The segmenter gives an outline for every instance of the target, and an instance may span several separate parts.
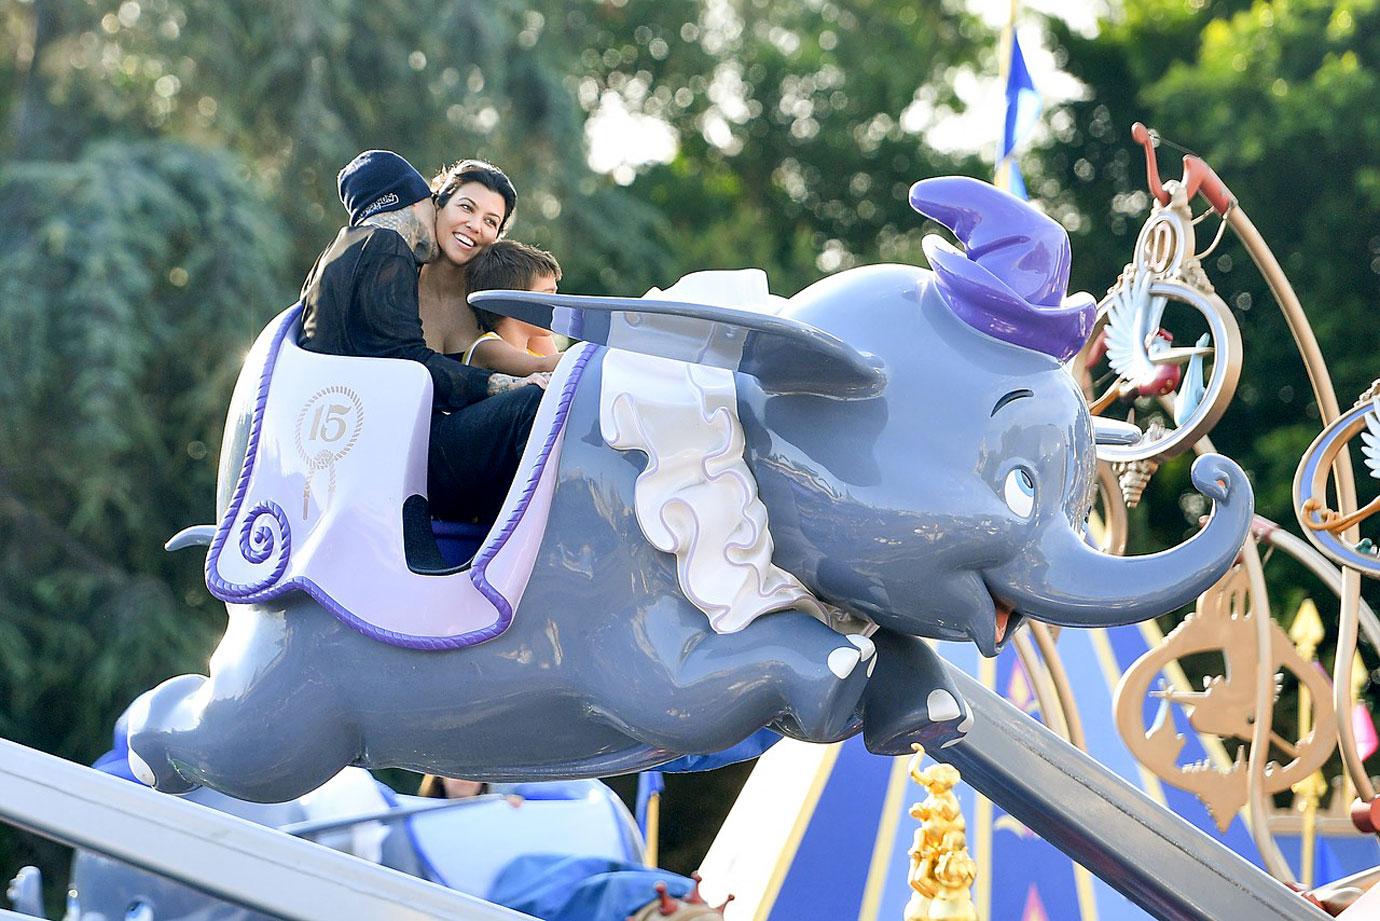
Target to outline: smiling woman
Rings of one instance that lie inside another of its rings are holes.
[[[429,347],[444,354],[462,354],[482,333],[474,314],[467,304],[467,273],[470,262],[504,233],[514,213],[516,202],[516,191],[511,181],[498,167],[480,160],[462,160],[433,178],[432,186],[436,207],[436,235],[441,257],[422,267],[419,285],[419,306],[425,337]]]

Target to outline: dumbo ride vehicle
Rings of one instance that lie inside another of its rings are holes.
[[[1065,298],[1071,251],[1063,228],[1024,203],[977,180],[939,177],[913,186],[912,206],[955,232],[966,253],[932,236],[924,244],[933,269],[884,264],[841,271],[786,300],[769,295],[762,272],[701,273],[639,299],[486,291],[473,301],[577,339],[550,382],[508,500],[473,558],[451,566],[438,550],[425,498],[430,379],[419,363],[317,355],[297,347],[299,309],[287,310],[261,334],[238,381],[222,451],[217,524],[177,542],[209,541],[207,587],[229,607],[229,626],[205,676],[174,677],[138,699],[129,716],[131,770],[160,791],[182,792],[204,784],[241,799],[278,802],[304,794],[347,765],[402,768],[491,781],[590,777],[647,769],[682,755],[726,750],[765,726],[799,739],[829,743],[862,731],[870,749],[888,755],[959,740],[972,721],[927,638],[970,641],[994,656],[1027,618],[1078,628],[1150,619],[1189,602],[1226,572],[1246,537],[1254,502],[1243,470],[1221,455],[1198,458],[1191,479],[1214,504],[1209,522],[1182,546],[1144,557],[1108,557],[1084,543],[1097,443],[1127,443],[1139,436],[1125,424],[1094,421],[1065,363],[1089,336],[1095,309],[1088,295]]]

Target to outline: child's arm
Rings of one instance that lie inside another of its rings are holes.
[[[500,339],[486,339],[475,344],[469,363],[474,366],[519,377],[524,377],[533,373],[554,371],[561,358],[560,354],[537,357],[517,348]]]
[[[544,333],[544,335],[536,336],[529,339],[527,345],[529,351],[534,352],[539,355],[546,356],[557,354],[559,350],[556,346],[553,336],[549,333]]]

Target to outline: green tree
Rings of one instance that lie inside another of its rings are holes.
[[[739,3],[610,4],[592,24],[595,40],[582,58],[581,102],[592,110],[611,92],[629,109],[665,120],[681,142],[675,160],[640,174],[629,188],[669,221],[666,239],[675,270],[664,282],[693,269],[750,265],[767,268],[775,290],[789,295],[824,274],[855,263],[880,260],[922,262],[918,244],[922,222],[905,201],[909,184],[926,176],[957,172],[981,175],[985,168],[974,158],[955,158],[926,146],[923,133],[933,115],[962,108],[948,82],[958,67],[992,67],[992,35],[973,19],[938,6],[899,2]]]
[[[0,731],[12,739],[85,762],[108,746],[111,722],[134,695],[173,674],[202,670],[225,615],[204,590],[198,553],[166,555],[160,544],[180,527],[213,519],[215,447],[242,353],[267,319],[292,301],[305,270],[345,217],[335,197],[334,174],[359,148],[398,147],[424,168],[479,154],[510,169],[524,192],[515,234],[555,247],[575,280],[659,257],[641,225],[651,214],[583,164],[581,115],[567,89],[560,42],[542,41],[542,18],[514,3],[319,2],[257,6],[193,0],[45,0],[0,6],[0,118],[9,129],[0,145],[0,407]],[[50,848],[41,854],[50,880],[65,876]],[[620,209],[621,227],[597,217]],[[5,867],[27,856],[7,853]]]
[[[0,552],[0,732],[15,741],[87,761],[108,744],[111,722],[132,698],[180,665],[193,668],[206,659],[218,621],[199,586],[197,560],[164,555],[160,543],[184,525],[209,518],[214,475],[206,447],[219,439],[224,399],[246,339],[257,326],[258,305],[274,298],[283,238],[278,223],[239,178],[229,157],[177,143],[155,142],[93,144],[75,161],[0,165],[0,289]]]

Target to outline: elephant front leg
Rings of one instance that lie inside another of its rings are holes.
[[[945,663],[929,644],[921,639],[879,629],[872,637],[877,646],[878,667],[869,685],[863,704],[863,730],[865,743],[870,751],[884,755],[910,754],[912,742],[928,748],[945,747],[963,738],[972,723],[971,712],[950,678]]]
[[[677,633],[674,643],[667,635],[648,638],[658,648],[660,667],[654,680],[606,685],[598,703],[606,717],[621,724],[625,731],[647,744],[682,753],[703,753],[727,749],[769,723],[791,736],[814,742],[834,742],[856,733],[863,694],[876,660],[874,644],[865,637],[840,635],[804,613],[789,611],[762,616],[742,630],[731,634],[713,634],[698,611],[684,617],[674,629],[663,624],[667,633]],[[604,672],[611,678],[629,680],[627,668]]]

